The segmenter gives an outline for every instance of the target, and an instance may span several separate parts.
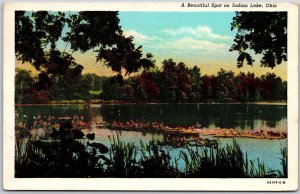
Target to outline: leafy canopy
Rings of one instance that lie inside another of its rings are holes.
[[[40,73],[44,80],[50,80],[56,76],[65,76],[69,74],[76,76],[80,75],[83,68],[84,67],[76,62],[71,53],[78,51],[82,53],[92,50],[96,53],[96,60],[101,61],[107,66],[117,73],[121,74],[124,68],[126,74],[136,72],[141,68],[147,69],[154,66],[153,54],[147,53],[144,58],[141,46],[136,47],[133,42],[133,36],[125,37],[119,23],[118,12],[113,11],[97,12],[90,11],[74,13],[74,12],[65,13],[61,12],[50,12],[44,11],[32,12],[16,11],[15,16],[15,52],[17,60],[31,63]],[[69,53],[66,52],[68,46],[70,46]]]
[[[236,12],[236,15],[233,19],[231,26],[231,30],[238,29],[234,41],[234,43],[230,49],[230,51],[238,51],[239,55],[237,59],[237,66],[242,68],[244,60],[246,60],[248,65],[252,65],[254,61],[252,57],[249,53],[249,50],[253,50],[257,54],[262,54],[263,56],[260,62],[262,67],[268,67],[273,68],[277,65],[281,64],[283,60],[287,62],[287,12]]]

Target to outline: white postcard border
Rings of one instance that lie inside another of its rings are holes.
[[[3,65],[3,138],[3,181],[4,189],[11,190],[161,190],[172,190],[193,191],[197,190],[216,191],[222,190],[239,191],[279,191],[296,190],[298,187],[298,43],[298,5],[294,3],[276,3],[277,8],[226,8],[196,8],[180,7],[183,2],[154,2],[150,3],[144,2],[120,2],[110,3],[106,2],[98,3],[6,3],[4,10],[4,14]],[[49,179],[43,178],[14,178],[14,121],[14,86],[15,64],[14,41],[14,10],[51,10],[59,11],[102,10],[135,11],[182,11],[186,12],[205,11],[288,11],[288,116],[288,178],[284,179],[264,178],[257,179],[249,178],[244,179],[216,178],[207,179],[193,178],[169,178],[165,179],[161,178],[81,178],[53,178]],[[268,184],[267,181],[285,181],[285,184]]]

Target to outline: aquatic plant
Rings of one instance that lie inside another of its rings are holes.
[[[103,162],[105,157],[103,154],[103,150],[109,150],[103,144],[101,149],[99,150],[94,144],[88,145],[83,141],[83,136],[79,135],[80,133],[74,129],[71,123],[65,122],[61,124],[59,131],[53,131],[58,135],[54,139],[52,136],[51,139],[47,141],[36,140],[34,136],[29,136],[26,142],[20,143],[22,142],[16,141],[16,147],[15,172],[15,177],[89,177],[104,176],[104,171]],[[22,150],[22,145],[24,149]]]
[[[285,177],[285,175],[278,173],[274,170],[269,169],[268,172],[264,163],[260,162],[259,158],[257,158],[257,167],[255,167],[255,161],[249,160],[247,154],[245,156],[237,142],[234,139],[232,145],[227,145],[224,147],[215,147],[211,146],[209,149],[200,147],[196,147],[196,149],[191,148],[187,148],[187,152],[181,151],[179,156],[185,161],[185,176],[190,177],[220,178],[238,178],[254,177],[258,178],[267,177]]]
[[[110,161],[106,163],[109,165],[107,169],[110,175],[114,177],[135,177],[140,170],[138,166],[137,159],[137,150],[133,143],[129,143],[121,142],[119,138],[119,137],[118,133],[116,138],[113,136],[111,139],[109,135],[109,137],[111,144],[109,152],[110,157]]]
[[[140,163],[143,170],[143,174],[142,172],[143,177],[153,178],[154,177],[171,177],[175,178],[180,176],[180,173],[177,167],[173,166],[175,165],[171,163],[171,157],[169,151],[166,151],[163,147],[159,145],[157,141],[152,140],[147,144],[146,144],[141,141],[140,140],[141,149],[141,153],[142,157]]]
[[[287,164],[288,160],[288,155],[287,148],[285,147],[283,148],[281,148],[281,159],[280,157],[282,167],[282,171],[278,170],[277,169],[278,174],[282,177],[288,177],[288,167],[287,169],[288,162]]]
[[[110,137],[110,146],[106,147],[105,145],[98,142],[92,142],[93,137],[89,138],[75,130],[72,124],[65,123],[60,125],[60,130],[56,131],[57,138],[52,137],[48,140],[40,140],[35,136],[31,136],[16,141],[15,152],[15,177],[101,177],[142,177],[146,178],[165,177],[201,177],[232,178],[261,177],[287,177],[287,148],[281,150],[281,162],[283,170],[272,170],[267,168],[258,158],[256,161],[248,160],[248,156],[241,149],[238,143],[234,140],[232,145],[226,145],[222,147],[211,140],[209,144],[190,146],[186,147],[187,152],[182,150],[177,158],[175,157],[173,162],[170,153],[166,146],[162,145],[157,141],[153,140],[148,143],[140,142],[140,148],[135,145],[132,142],[126,143],[120,140],[119,134],[115,137]],[[178,162],[181,158],[185,162],[185,171],[179,171]],[[80,134],[76,139],[74,132]],[[23,132],[15,134],[22,134]]]

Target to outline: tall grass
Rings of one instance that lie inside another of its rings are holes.
[[[181,151],[179,156],[185,161],[185,176],[190,177],[220,178],[235,178],[252,177],[256,178],[269,177],[285,177],[285,175],[280,174],[276,174],[275,171],[270,169],[267,172],[265,164],[261,162],[259,158],[257,158],[256,162],[252,160],[248,160],[248,155],[243,153],[238,143],[234,139],[232,145],[227,145],[224,147],[217,147],[219,148],[210,147],[209,149],[196,147],[197,149],[187,148],[187,152]]]
[[[196,151],[191,148],[188,148],[188,152],[181,151],[180,155],[185,162],[186,169],[185,172],[187,176],[194,177],[221,177],[219,178],[226,177],[247,177],[247,168],[244,167],[245,163],[243,153],[239,145],[234,140],[232,145],[227,145],[224,147],[216,147],[218,148],[211,147],[207,149],[196,147]]]
[[[280,162],[282,166],[282,172],[279,170],[277,171],[280,176],[283,177],[288,177],[288,167],[287,169],[288,163],[287,164],[288,160],[288,154],[286,146],[285,148],[281,148],[281,156],[280,161],[282,162]]]
[[[132,177],[137,176],[138,171],[137,162],[137,150],[133,143],[127,143],[120,141],[118,133],[116,139],[115,139],[114,135],[111,139],[109,135],[109,138],[111,143],[110,150],[110,160],[108,170],[113,176],[120,177]]]
[[[172,163],[172,158],[170,152],[153,140],[148,143],[140,142],[140,149],[132,143],[127,143],[120,141],[119,134],[115,137],[110,137],[110,144],[108,153],[102,153],[98,151],[96,147],[92,147],[93,144],[85,143],[85,140],[68,142],[53,141],[43,142],[33,138],[23,142],[16,140],[15,177],[144,177],[142,178],[151,177],[173,177],[171,178],[182,177],[231,178],[266,177],[287,177],[287,148],[281,150],[281,156],[280,160],[284,170],[275,171],[267,168],[264,163],[261,162],[259,158],[255,161],[249,160],[247,154],[243,153],[238,143],[234,140],[232,145],[227,145],[223,147],[212,146],[208,148],[204,147],[192,147],[186,148],[186,151],[181,150],[179,155]],[[184,171],[180,171],[178,165],[179,160],[184,160]]]
[[[180,171],[179,173],[178,167],[171,162],[171,156],[169,152],[169,151],[164,150],[163,146],[159,145],[157,141],[152,140],[147,144],[146,144],[141,141],[140,140],[141,149],[141,153],[142,157],[140,161],[141,166],[143,171],[143,176],[146,177],[171,177],[175,178],[180,176]]]

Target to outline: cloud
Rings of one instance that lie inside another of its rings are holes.
[[[168,29],[163,31],[159,31],[155,32],[155,36],[148,36],[131,29],[125,30],[124,33],[125,36],[133,36],[135,42],[142,45],[145,52],[149,52],[153,54],[158,56],[162,55],[179,56],[194,56],[194,58],[205,57],[211,58],[216,56],[223,57],[227,57],[231,42],[227,40],[231,37],[221,35],[213,32],[211,28],[207,26],[199,26],[195,28],[188,27],[184,27],[173,30]],[[197,53],[197,57],[196,57],[195,53]]]
[[[228,51],[229,45],[224,43],[216,43],[206,40],[198,40],[191,37],[183,37],[183,38],[167,41],[163,42],[165,43],[156,44],[148,45],[153,48],[165,49],[169,51],[167,52],[183,52],[187,53],[188,52],[192,53],[196,51],[208,52],[212,52],[214,53]]]
[[[139,42],[140,43],[145,42],[151,40],[153,40],[153,38],[146,35],[140,33],[134,30],[126,30],[123,32],[126,37],[133,36],[135,41]]]
[[[213,31],[209,26],[199,26],[195,28],[187,27],[183,27],[176,29],[168,29],[164,30],[164,34],[165,33],[168,35],[174,36],[183,35],[188,36],[186,35],[192,36],[196,38],[206,39],[219,40],[232,40],[232,37],[215,33]]]
[[[223,43],[216,43],[206,40],[200,40],[194,39],[190,37],[184,37],[184,38],[177,40],[172,43],[174,46],[178,46],[182,48],[183,49],[191,49],[208,50],[223,49],[227,49],[228,47],[228,45]]]

